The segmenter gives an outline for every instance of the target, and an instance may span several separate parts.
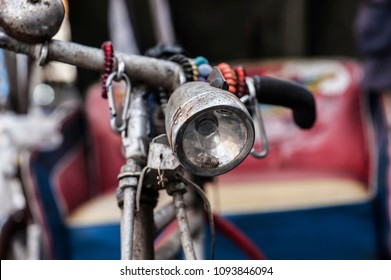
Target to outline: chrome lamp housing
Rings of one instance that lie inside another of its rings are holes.
[[[233,169],[245,159],[253,147],[255,135],[253,121],[244,104],[233,94],[204,82],[189,82],[178,87],[171,96],[168,102],[166,110],[167,114],[165,123],[167,136],[171,148],[181,164],[187,171],[200,176],[216,176],[227,172]]]

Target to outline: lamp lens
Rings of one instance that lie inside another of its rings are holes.
[[[204,168],[213,168],[220,167],[233,161],[241,152],[245,146],[248,137],[246,127],[240,117],[233,112],[221,109],[201,114],[189,123],[184,133],[183,142],[183,150],[187,158],[193,165]]]

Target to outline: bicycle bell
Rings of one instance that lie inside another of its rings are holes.
[[[189,82],[178,87],[171,96],[167,104],[166,131],[171,148],[183,167],[193,174],[204,176],[216,176],[227,172],[234,168],[245,159],[253,147],[255,135],[253,121],[246,108],[238,98],[229,92],[205,82]]]
[[[65,10],[61,0],[0,0],[0,25],[10,36],[20,41],[30,43],[42,43],[52,38],[58,31],[64,18]]]

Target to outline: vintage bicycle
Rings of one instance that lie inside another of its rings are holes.
[[[282,80],[258,76],[247,77],[242,67],[234,68],[227,64],[221,64],[212,68],[205,58],[199,57],[192,59],[180,53],[171,53],[163,48],[158,57],[170,55],[166,59],[132,55],[116,52],[111,44],[105,43],[103,50],[51,39],[58,30],[65,14],[61,1],[2,1],[1,24],[0,47],[15,52],[25,54],[37,60],[39,65],[44,65],[52,61],[58,61],[94,71],[104,72],[103,97],[107,96],[111,119],[110,124],[113,130],[120,135],[126,161],[118,174],[117,202],[121,210],[121,259],[151,259],[155,258],[154,237],[176,219],[180,235],[180,243],[186,259],[197,259],[194,243],[196,233],[202,232],[205,217],[204,204],[210,225],[212,244],[214,239],[214,218],[202,186],[212,178],[232,170],[250,154],[257,158],[264,158],[269,150],[258,103],[286,106],[292,109],[295,122],[303,129],[311,128],[316,118],[315,103],[312,94],[301,86]],[[172,197],[173,202],[153,213],[162,190]],[[125,86],[123,105],[119,106],[113,87],[117,82],[123,82]],[[163,253],[167,259],[178,255],[178,250],[168,253],[167,246]],[[254,150],[255,138],[259,138],[261,149]]]

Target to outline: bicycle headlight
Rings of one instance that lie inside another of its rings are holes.
[[[254,143],[254,128],[252,120],[244,105],[237,97],[230,93],[221,89],[214,87],[207,83],[201,82],[191,82],[182,85],[175,90],[171,96],[167,105],[166,128],[167,136],[172,149],[182,166],[190,172],[202,176],[214,176],[222,174],[231,170],[244,160],[246,156],[250,153]]]

